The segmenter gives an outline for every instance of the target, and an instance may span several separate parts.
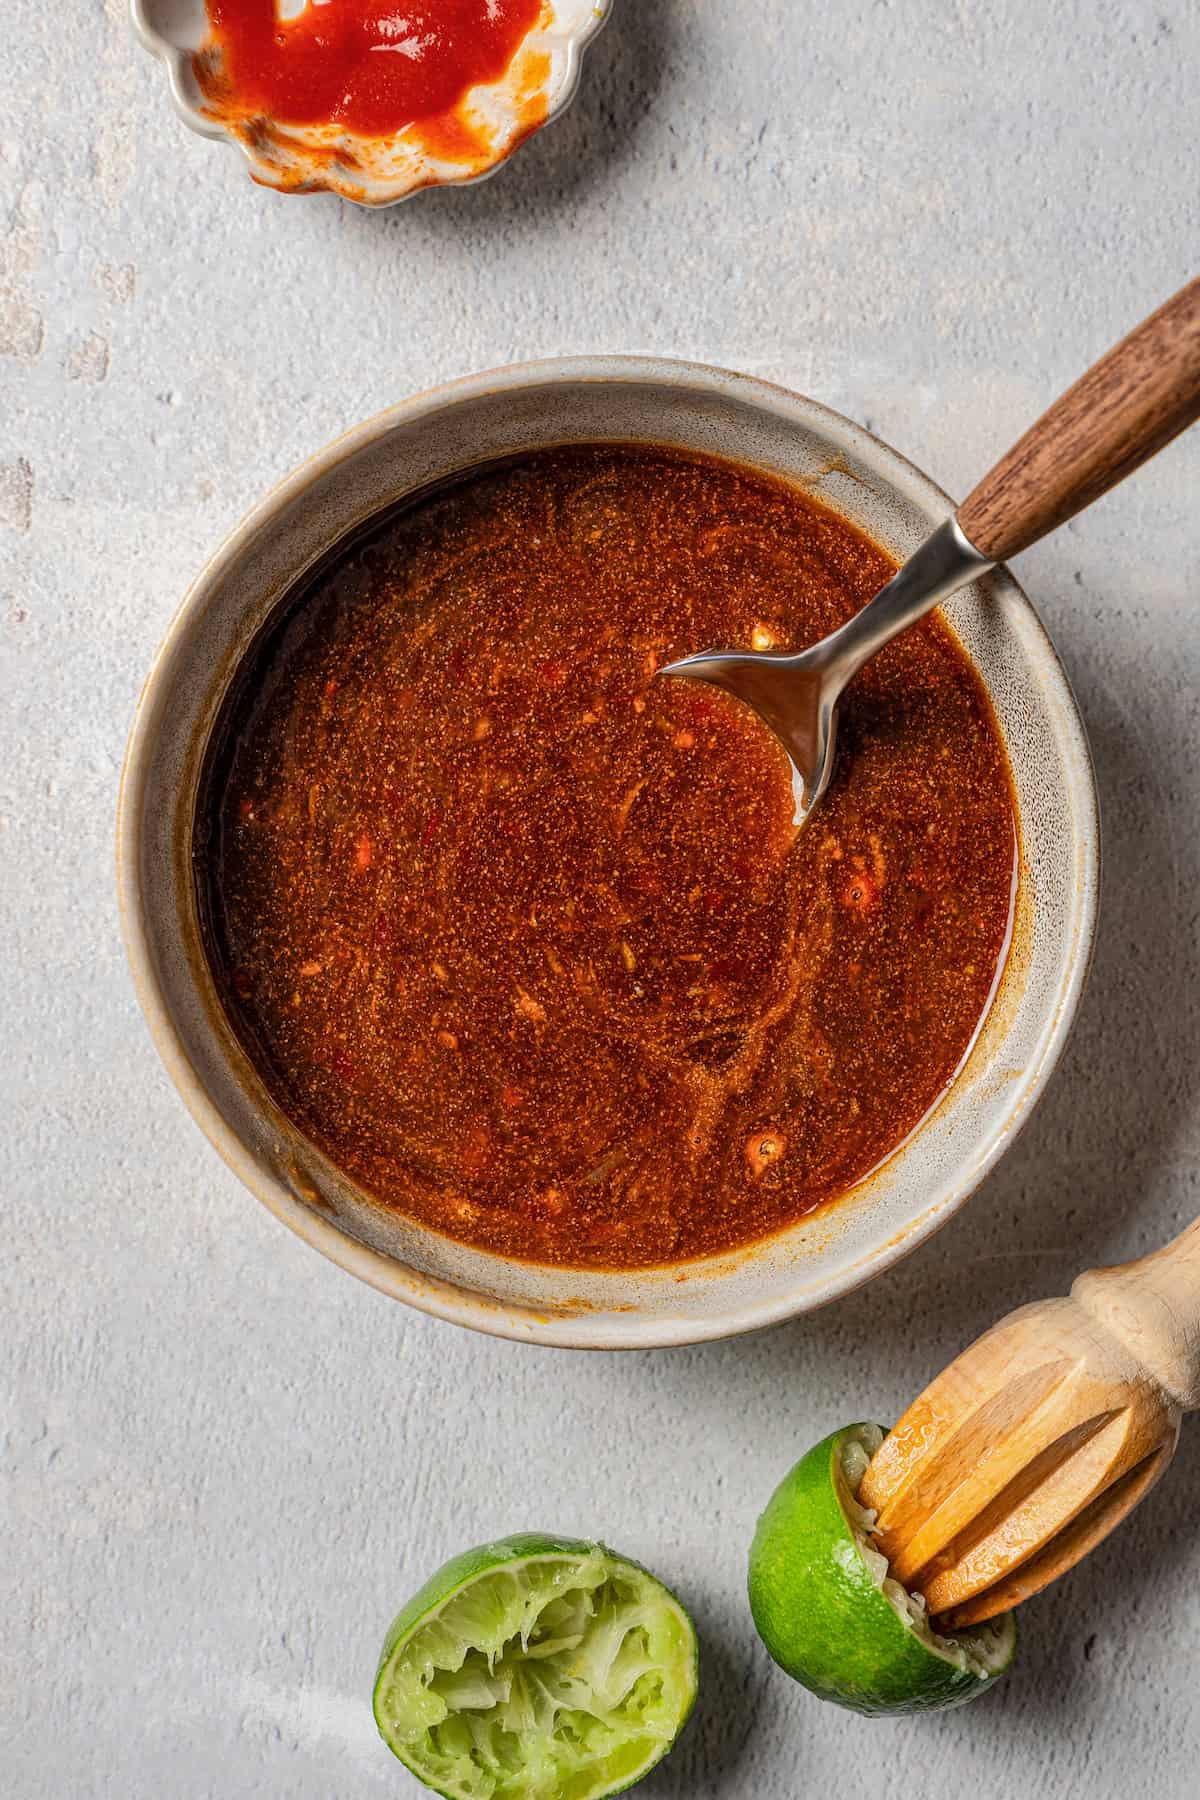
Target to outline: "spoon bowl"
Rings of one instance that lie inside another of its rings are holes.
[[[940,526],[870,602],[841,627],[802,652],[700,652],[664,667],[659,674],[681,676],[719,687],[750,706],[782,742],[793,768],[794,824],[801,825],[826,791],[834,767],[838,700],[847,683],[882,646],[926,612],[993,566],[967,540],[953,517]]]

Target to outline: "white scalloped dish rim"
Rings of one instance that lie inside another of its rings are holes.
[[[294,125],[231,110],[225,115],[200,87],[193,61],[210,36],[205,0],[130,0],[132,24],[142,44],[166,66],[174,108],[186,124],[200,135],[233,143],[244,154],[256,182],[286,192],[332,191],[360,206],[390,206],[429,186],[467,185],[491,175],[523,142],[564,110],[576,91],[584,49],[609,16],[613,0],[543,0],[542,14],[499,81],[472,87],[459,107],[479,143],[478,153],[463,161],[436,154],[413,125],[391,138],[368,137],[334,124]]]

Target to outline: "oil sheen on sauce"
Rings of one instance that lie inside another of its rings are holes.
[[[212,37],[221,52],[218,77],[209,58],[196,58],[196,74],[209,96],[285,125],[335,124],[367,136],[389,137],[419,121],[448,118],[472,86],[499,80],[539,18],[542,0],[205,0]]]
[[[663,1264],[746,1246],[845,1194],[910,1134],[953,1079],[985,1014],[1010,931],[1017,839],[1009,771],[985,690],[949,628],[934,616],[888,647],[857,677],[842,706],[837,774],[821,807],[797,835],[785,755],[738,701],[693,683],[655,677],[662,663],[709,645],[804,646],[863,605],[894,565],[865,535],[800,491],[731,465],[645,448],[579,446],[489,471],[392,518],[316,577],[254,654],[218,733],[196,840],[197,874],[215,970],[234,1026],[281,1109],[377,1200],[476,1247],[549,1264],[614,1268]]]

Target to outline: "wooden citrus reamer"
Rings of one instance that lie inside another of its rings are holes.
[[[1167,1247],[1130,1264],[1086,1272],[1074,1282],[1069,1297],[1036,1302],[1009,1314],[946,1368],[908,1409],[872,1459],[859,1490],[859,1500],[876,1511],[880,1543],[897,1580],[925,1597],[929,1612],[948,1627],[976,1624],[1024,1600],[1073,1566],[1123,1519],[1165,1471],[1175,1450],[1182,1413],[1200,1408],[1200,1223],[1198,1219]]]

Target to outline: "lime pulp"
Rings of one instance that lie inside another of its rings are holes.
[[[379,1730],[392,1751],[419,1779],[451,1800],[602,1800],[637,1781],[671,1748],[693,1706],[697,1685],[697,1642],[690,1618],[670,1591],[640,1566],[594,1543],[528,1534],[481,1546],[451,1560],[407,1603],[386,1635],[375,1686],[374,1709]]]

